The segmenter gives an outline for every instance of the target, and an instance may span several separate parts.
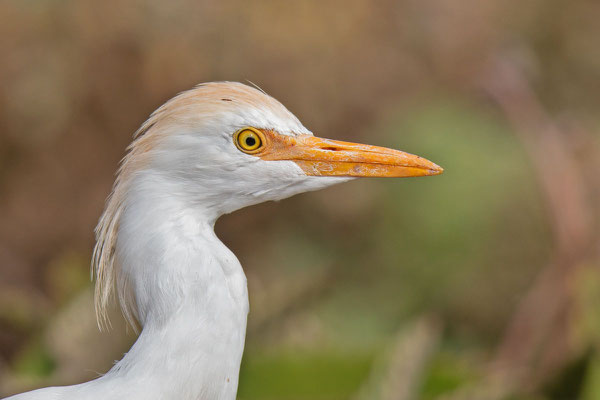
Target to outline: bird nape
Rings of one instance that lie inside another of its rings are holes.
[[[244,207],[270,200],[278,200],[303,192],[319,189],[357,177],[402,177],[436,175],[444,171],[439,166],[423,158],[400,151],[380,147],[317,138],[278,101],[259,90],[239,83],[219,82],[202,84],[173,98],[154,112],[135,134],[97,227],[92,266],[96,282],[95,303],[100,326],[107,322],[106,310],[112,298],[116,297],[127,320],[141,331],[130,351],[104,375],[92,381],[72,386],[45,388],[14,396],[10,400],[51,399],[123,399],[232,400],[236,398],[240,365],[244,346],[248,307],[246,276],[235,255],[216,237],[213,228],[218,217]]]

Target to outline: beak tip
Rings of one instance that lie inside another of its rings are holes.
[[[434,164],[428,168],[428,175],[439,175],[443,173],[444,171],[444,169],[438,165],[433,163],[430,164]]]

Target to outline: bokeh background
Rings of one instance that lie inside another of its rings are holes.
[[[3,0],[0,4],[0,390],[0,396],[42,386],[80,382],[106,371],[135,339],[114,310],[112,332],[98,333],[93,312],[89,266],[94,227],[132,134],[154,109],[177,93],[205,80],[252,81],[281,101],[317,135],[394,147],[427,157],[446,168],[442,177],[398,180],[361,180],[276,203],[263,204],[223,217],[217,224],[218,234],[243,262],[249,281],[251,312],[239,393],[240,400],[435,399],[600,399],[600,134],[600,3],[593,0],[464,0],[229,1]]]

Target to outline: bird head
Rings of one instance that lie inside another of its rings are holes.
[[[367,145],[344,142],[316,137],[290,112],[278,101],[259,90],[240,83],[221,82],[201,85],[174,98],[157,110],[138,132],[123,166],[126,170],[130,163],[137,174],[146,173],[152,181],[160,180],[171,196],[177,197],[192,206],[199,204],[215,218],[243,207],[270,200],[279,200],[298,193],[318,189],[356,177],[400,177],[434,175],[443,172],[439,166],[421,157],[395,150]]]
[[[306,191],[314,190],[357,177],[409,177],[441,174],[442,168],[423,158],[397,150],[315,137],[300,121],[279,102],[260,90],[238,83],[220,82],[200,85],[175,97],[156,110],[137,132],[119,171],[113,190],[96,230],[97,242],[94,252],[93,263],[97,281],[96,303],[99,314],[103,316],[113,284],[120,285],[117,268],[114,264],[119,229],[123,226],[134,226],[150,212],[166,215],[184,210],[192,210],[208,222],[213,222],[221,215],[251,205],[270,200],[278,200]]]

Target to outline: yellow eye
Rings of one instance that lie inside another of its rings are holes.
[[[259,152],[262,148],[264,143],[263,136],[261,132],[253,128],[244,128],[236,133],[234,136],[234,141],[239,150],[251,154]]]

